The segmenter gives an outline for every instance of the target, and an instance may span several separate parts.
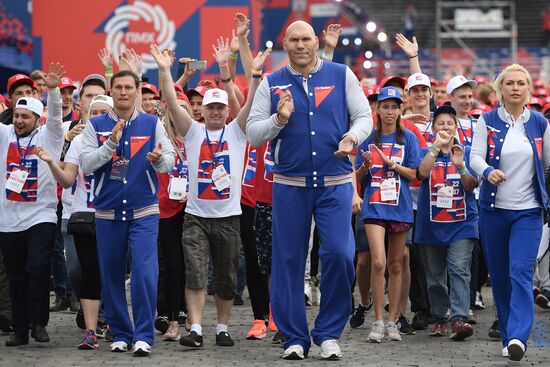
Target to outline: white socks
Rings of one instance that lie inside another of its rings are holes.
[[[216,329],[216,335],[217,335],[221,332],[227,332],[228,330],[228,325],[226,324],[217,324]]]
[[[202,336],[202,328],[200,324],[192,324],[191,327],[191,331],[195,331],[199,336]]]

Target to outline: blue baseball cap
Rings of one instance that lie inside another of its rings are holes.
[[[379,94],[378,92],[377,102],[380,102],[389,99],[393,99],[397,100],[400,105],[403,101],[400,93],[396,88],[392,87],[385,87],[380,89]]]
[[[447,113],[445,114],[457,115],[456,111],[452,106],[443,104],[445,105],[443,105],[438,107],[433,113],[432,119],[435,120],[436,116],[440,114]]]

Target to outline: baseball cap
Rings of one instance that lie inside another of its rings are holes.
[[[21,108],[22,109],[26,109],[38,115],[38,116],[42,116],[44,108],[42,102],[37,99],[30,97],[21,97],[17,102],[17,103],[14,108],[15,109]]]
[[[535,97],[531,97],[528,104],[529,106],[533,105],[537,105],[541,107],[542,109],[543,103],[540,98]]]
[[[91,102],[90,105],[90,109],[91,109],[93,105],[99,103],[103,103],[108,105],[112,108],[114,105],[114,103],[112,97],[105,95],[98,95],[93,97]]]
[[[204,86],[197,86],[196,88],[190,89],[186,93],[189,98],[193,95],[191,94],[198,94],[203,97],[204,97],[207,90],[209,90],[210,89]]]
[[[432,86],[438,86],[440,83],[437,79],[433,78],[430,78],[430,82]]]
[[[206,105],[214,103],[221,103],[225,105],[228,105],[228,97],[227,92],[221,89],[217,88],[213,88],[207,90],[204,95],[204,100],[203,98],[202,105]]]
[[[533,94],[535,96],[541,98],[545,98],[548,94],[545,88],[543,87],[539,87],[537,88],[536,88]]]
[[[431,88],[430,78],[425,74],[421,73],[415,73],[408,77],[407,89],[409,90],[413,87],[417,85],[422,85]]]
[[[26,75],[22,74],[16,74],[14,75],[8,79],[7,86],[7,90],[10,95],[12,91],[17,87],[23,84],[29,85],[30,86],[35,89],[37,89],[36,83],[31,78]]]
[[[186,94],[183,93],[183,94],[177,96],[176,99],[185,101],[189,104],[190,102]]]
[[[399,76],[390,76],[381,80],[380,84],[379,82],[379,87],[382,88],[388,86],[391,82],[398,84],[403,90],[405,87],[406,83],[406,79]]]
[[[445,113],[455,115],[456,117],[456,111],[452,106],[448,105],[443,105],[439,107],[433,112],[433,115],[432,120],[436,120],[435,119],[437,115]]]
[[[159,96],[158,90],[156,86],[152,84],[148,83],[143,83],[141,87],[142,91],[142,94],[144,89],[149,91],[153,93],[157,99]]]
[[[470,112],[469,110],[468,115],[472,116],[477,118],[478,117],[484,112],[483,110],[477,107],[470,109]]]
[[[71,78],[67,77],[64,77],[60,78],[59,88],[60,90],[66,88],[72,88],[73,90],[77,88],[76,87],[73,82]]]
[[[477,87],[478,83],[474,80],[470,80],[466,78],[462,75],[457,75],[449,80],[447,86],[447,92],[449,95],[456,89],[463,86],[464,85],[468,85],[473,89]]]
[[[106,80],[102,75],[98,74],[88,74],[84,79],[81,84],[81,88],[83,88],[89,81],[93,80],[97,80],[101,82],[103,86],[104,89],[106,89],[107,84]]]
[[[389,99],[396,99],[399,103],[403,103],[401,95],[398,90],[394,87],[385,87],[380,89],[379,94],[378,92],[377,102],[380,102]]]
[[[544,81],[539,79],[533,82],[533,86],[536,88],[544,87]]]

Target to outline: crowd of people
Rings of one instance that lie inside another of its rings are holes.
[[[105,72],[86,75],[78,88],[59,63],[52,63],[47,71],[13,75],[8,81],[0,127],[0,330],[12,333],[5,345],[13,347],[29,343],[29,334],[37,342],[50,342],[47,326],[50,311],[72,310],[85,334],[77,348],[97,349],[99,337],[111,342],[110,351],[148,356],[155,341],[155,328],[161,332],[163,341],[176,341],[189,348],[204,348],[202,324],[216,322],[215,345],[227,347],[235,345],[228,327],[236,293],[239,255],[244,252],[248,292],[254,318],[246,339],[262,339],[274,331],[273,341],[284,345],[283,359],[303,360],[315,343],[323,359],[341,359],[339,340],[346,325],[362,327],[368,312],[375,311],[367,342],[397,341],[427,327],[431,336],[463,340],[474,335],[475,309],[485,307],[480,291],[490,273],[496,316],[488,335],[502,340],[501,355],[517,362],[524,357],[534,317],[534,304],[550,309],[550,268],[547,255],[538,265],[539,288],[533,284],[540,247],[548,246],[548,232],[543,233],[548,209],[547,178],[550,165],[550,101],[547,86],[518,64],[505,67],[494,80],[457,75],[443,82],[422,73],[416,39],[397,34],[396,43],[410,59],[410,77],[388,76],[374,86],[359,80],[349,67],[331,61],[341,28],[331,24],[323,34],[324,48],[319,57],[319,40],[310,24],[298,20],[287,27],[283,44],[290,64],[269,74],[263,70],[271,49],[253,55],[248,44],[249,19],[238,13],[232,39],[220,37],[212,46],[220,77],[190,86],[196,60],[176,57],[175,53],[152,44],[150,51],[159,68],[159,87],[142,80],[140,56],[130,49],[123,52],[116,73],[110,49],[98,53]],[[214,294],[217,320],[203,320],[207,292]],[[307,327],[306,304],[320,305],[312,331]],[[239,57],[248,82],[240,86],[235,77]],[[175,63],[186,66],[175,82],[170,72]],[[133,322],[129,316],[126,287],[130,288]],[[56,298],[50,307],[51,275]],[[406,317],[409,302],[413,321]]]

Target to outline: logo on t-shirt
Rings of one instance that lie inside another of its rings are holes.
[[[255,147],[250,146],[247,153],[248,154],[246,162],[247,162],[245,168],[242,185],[249,187],[254,187],[254,178],[256,174],[256,167],[257,163],[256,158],[257,152]]]
[[[369,144],[369,150],[372,154],[370,171],[371,173],[371,186],[369,202],[372,204],[377,204],[397,206],[399,205],[400,189],[401,183],[399,174],[392,170],[389,170],[374,148],[374,144]],[[391,157],[391,160],[399,164],[403,164],[404,160],[404,145],[388,143],[382,143],[379,147],[386,156]],[[381,185],[384,179],[394,178],[396,185],[397,199],[393,200],[383,201],[381,194]]]
[[[38,159],[29,159],[28,157],[34,154],[35,154],[35,145],[28,147],[28,152],[26,147],[21,147],[21,151],[22,155],[27,157],[22,163],[17,143],[12,141],[9,145],[7,155],[7,166],[6,171],[7,173],[6,180],[9,179],[10,173],[14,170],[19,169],[23,169],[29,173],[20,194],[7,189],[6,190],[6,196],[8,200],[22,202],[37,202],[38,182]]]
[[[206,137],[202,143],[200,148],[199,163],[197,176],[198,182],[198,198],[204,200],[227,200],[230,196],[230,187],[224,189],[220,191],[218,190],[213,181],[212,176],[213,170],[219,165],[223,165],[227,174],[231,174],[229,148],[228,142],[225,140],[218,145],[218,141],[210,141],[210,149]]]
[[[445,166],[445,162],[439,161],[435,162],[431,172],[429,183],[430,191],[430,220],[433,222],[458,222],[466,220],[467,214],[466,210],[465,193],[463,186],[462,187],[460,175],[457,171],[456,168],[452,162],[447,162],[447,179],[444,178]],[[437,193],[440,188],[445,186],[451,186],[453,190],[452,208],[441,208],[437,207]]]
[[[273,169],[275,162],[274,164],[273,156],[271,150],[271,146],[270,142],[268,142],[264,153],[264,179],[269,182],[273,183]]]

